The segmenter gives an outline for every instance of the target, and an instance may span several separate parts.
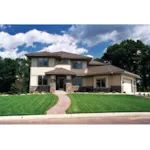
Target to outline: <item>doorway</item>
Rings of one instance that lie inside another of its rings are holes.
[[[56,90],[65,90],[65,80],[66,80],[65,76],[60,76],[56,77],[56,82],[57,82],[56,86]]]

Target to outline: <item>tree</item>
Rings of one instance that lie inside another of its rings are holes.
[[[119,44],[115,44],[107,48],[107,50],[104,54],[100,59],[102,61],[108,61],[112,63],[112,65],[113,65],[117,66],[126,70],[134,73],[140,75],[141,79],[141,83],[142,89],[150,90],[150,46],[146,45],[139,40],[136,41],[132,40],[126,40],[124,41],[123,41]]]
[[[13,91],[28,92],[29,78],[29,63],[30,63],[28,59],[21,59],[23,58],[13,59],[8,58],[2,59],[0,56],[0,92],[7,92],[12,91],[13,94],[15,92]]]

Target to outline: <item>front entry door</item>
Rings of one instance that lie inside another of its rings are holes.
[[[65,77],[57,77],[57,90],[65,90]]]

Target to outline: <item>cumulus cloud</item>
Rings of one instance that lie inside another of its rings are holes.
[[[94,58],[94,56],[92,55],[84,55],[92,58]]]
[[[11,59],[21,58],[25,56],[23,55],[28,53],[29,52],[22,50],[24,51],[18,52],[18,51],[17,47],[16,49],[14,49],[11,51],[0,51],[0,56],[3,58],[13,58]]]
[[[2,48],[5,50],[2,52],[0,52],[0,56],[3,57],[4,57],[8,56],[13,58],[17,56],[19,57],[20,55],[25,53],[25,51],[21,51],[23,52],[19,54],[16,49],[20,46],[24,45],[27,47],[31,46],[35,48],[35,47],[34,43],[37,42],[46,44],[50,44],[50,46],[43,48],[41,51],[45,50],[53,52],[56,51],[67,51],[80,54],[88,52],[89,51],[83,48],[78,48],[77,43],[78,45],[78,40],[67,33],[62,35],[55,34],[51,34],[44,31],[41,31],[34,29],[24,33],[18,33],[14,35],[10,35],[9,33],[5,32],[0,32],[0,48]],[[11,55],[8,54],[13,54]]]
[[[54,34],[50,34],[46,32],[39,31],[35,29],[34,29],[24,33],[18,33],[14,35],[11,35],[5,32],[0,32],[0,47],[8,50],[11,49],[16,48],[21,45],[26,44],[26,46],[33,46],[33,43],[36,42],[48,44],[57,43],[69,43],[76,42],[78,41],[71,36],[67,34],[61,35]]]
[[[47,47],[46,47],[39,51],[45,51],[52,52],[63,51],[79,54],[86,53],[89,51],[87,49],[83,48],[78,48],[76,44],[74,43],[71,44],[67,43],[55,43],[51,45]]]
[[[112,43],[110,44],[122,42],[121,41],[123,40],[130,39],[136,40],[138,39],[142,41],[146,44],[150,44],[150,35],[149,37],[150,31],[150,25],[73,25],[68,29],[68,33],[79,40],[81,43],[85,44],[90,47],[92,47],[100,43],[107,42]]]

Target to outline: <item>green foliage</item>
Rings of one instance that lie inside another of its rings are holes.
[[[20,58],[16,59],[12,59],[8,58],[2,59],[0,56],[0,93],[15,93],[19,91],[22,92],[28,92],[29,80],[29,63],[30,63],[28,59],[22,59]],[[17,82],[18,81],[20,85],[18,87]]]
[[[107,50],[102,57],[103,58],[99,58],[99,60],[112,62],[110,63],[113,63],[111,64],[117,66],[126,70],[134,73],[140,75],[141,79],[139,89],[143,91],[147,91],[150,87],[150,46],[146,45],[139,40],[136,41],[132,40],[126,40],[124,41],[123,41],[119,44],[115,44],[107,48]]]

